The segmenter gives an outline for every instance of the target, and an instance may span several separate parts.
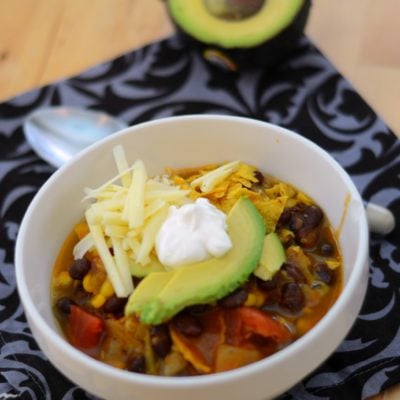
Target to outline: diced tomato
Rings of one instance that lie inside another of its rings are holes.
[[[86,311],[77,305],[72,305],[68,321],[67,334],[72,345],[82,349],[90,349],[97,346],[105,329],[105,325],[103,319]]]
[[[231,311],[231,314],[228,321],[229,337],[234,344],[238,344],[248,340],[251,336],[255,334],[272,340],[278,344],[290,341],[291,335],[288,329],[265,312],[255,308],[249,307],[240,307]]]

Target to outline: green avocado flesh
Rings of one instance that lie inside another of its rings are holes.
[[[187,266],[181,267],[175,270],[166,272],[153,272],[146,276],[139,284],[128,300],[125,310],[126,315],[137,314],[143,323],[152,324],[159,324],[169,319],[184,308],[192,305],[209,303],[217,300],[225,296],[234,290],[244,282],[257,266],[261,255],[266,227],[263,218],[250,200],[241,198],[234,206],[227,217],[228,232],[232,242],[232,248],[223,256]]]
[[[167,5],[170,16],[180,29],[188,35],[205,44],[214,45],[227,49],[236,48],[247,48],[257,46],[270,40],[276,36],[293,23],[300,11],[304,5],[306,0],[268,0],[261,2],[261,6],[257,11],[246,18],[240,19],[227,19],[219,17],[212,12],[212,8],[209,4],[214,2],[216,8],[220,6],[221,0],[168,0]],[[229,4],[228,0],[224,1]]]
[[[155,272],[164,272],[166,271],[163,265],[156,259],[152,258],[149,264],[145,266],[142,266],[141,264],[134,262],[130,264],[130,269],[131,275],[140,278],[142,278],[150,273]]]
[[[281,267],[286,260],[285,251],[281,241],[280,241],[279,237],[275,232],[271,232],[265,236],[264,241],[264,245],[258,268],[254,271],[254,275],[263,280],[270,280]]]

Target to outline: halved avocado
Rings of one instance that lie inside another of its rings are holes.
[[[232,243],[232,247],[224,256],[183,267],[173,271],[163,272],[153,272],[146,276],[139,284],[128,300],[125,310],[125,315],[137,314],[142,322],[149,324],[158,324],[167,320],[184,308],[192,305],[209,303],[217,300],[227,295],[244,282],[257,266],[261,255],[266,227],[262,217],[250,200],[242,198],[237,202],[228,215],[227,220],[228,230]]]
[[[252,65],[270,65],[274,64],[292,49],[303,32],[311,4],[311,0],[167,0],[167,8],[172,20],[181,32],[193,40],[203,48],[205,57],[212,61],[212,57],[220,57],[219,62],[223,62],[225,57],[227,68],[232,69],[232,65],[248,64]]]

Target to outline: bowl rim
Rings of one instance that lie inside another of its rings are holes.
[[[183,377],[170,377],[146,375],[118,369],[88,356],[68,343],[61,333],[53,329],[37,309],[30,295],[24,272],[22,261],[23,255],[23,246],[30,220],[38,204],[58,177],[68,171],[70,165],[81,160],[89,153],[120,137],[148,127],[189,120],[193,122],[204,120],[211,122],[218,121],[238,122],[245,124],[252,124],[271,129],[287,136],[294,137],[304,145],[311,148],[315,151],[325,155],[325,160],[331,164],[344,181],[353,199],[363,204],[359,193],[350,177],[336,160],[322,148],[310,140],[293,131],[283,127],[266,122],[245,117],[208,114],[197,115],[191,115],[167,117],[140,123],[121,130],[114,134],[95,143],[84,150],[58,170],[45,182],[29,204],[22,221],[17,237],[15,249],[15,263],[17,287],[20,299],[26,313],[41,327],[42,333],[54,345],[72,358],[89,368],[103,374],[131,383],[151,386],[156,385],[161,388],[191,388],[208,384],[220,384],[239,379],[244,379],[266,368],[274,368],[297,354],[303,346],[312,343],[326,328],[327,323],[345,307],[350,302],[353,291],[357,290],[367,265],[369,237],[367,219],[363,210],[359,218],[360,230],[360,237],[358,245],[358,253],[351,273],[338,298],[325,315],[311,330],[291,344],[268,357],[251,364],[232,370],[206,375]]]

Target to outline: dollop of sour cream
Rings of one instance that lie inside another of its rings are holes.
[[[232,243],[228,234],[225,214],[214,206],[206,198],[199,198],[193,203],[186,204],[178,208],[175,205],[170,207],[168,216],[162,225],[156,237],[156,249],[157,255],[161,263],[168,269],[172,269],[186,265],[206,260],[212,257],[221,257],[232,247]]]

